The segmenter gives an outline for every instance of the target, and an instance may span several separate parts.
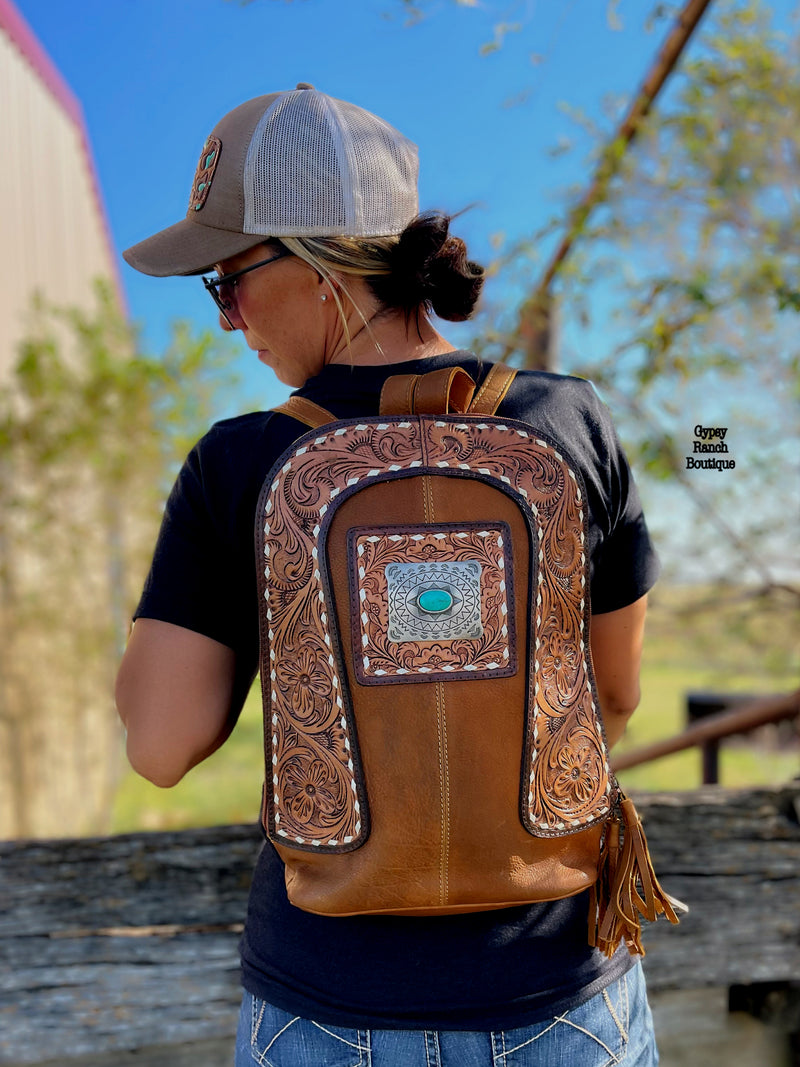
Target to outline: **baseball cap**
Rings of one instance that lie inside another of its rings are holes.
[[[191,275],[209,271],[215,263],[240,253],[271,237],[333,236],[374,237],[401,233],[418,212],[418,155],[416,145],[379,117],[357,106],[326,95],[307,83],[298,83],[297,89],[260,96],[238,106],[219,121],[203,145],[185,218],[126,250],[122,255],[132,267],[150,276]]]

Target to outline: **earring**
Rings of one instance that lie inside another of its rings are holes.
[[[322,293],[321,298],[322,302],[326,302],[328,298],[327,294]]]

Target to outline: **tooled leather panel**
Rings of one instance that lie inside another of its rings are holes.
[[[425,444],[429,465],[440,469],[469,470],[503,482],[522,496],[532,510],[538,546],[535,601],[531,606],[533,626],[533,668],[529,675],[529,702],[523,766],[527,775],[527,795],[522,805],[523,824],[534,834],[556,834],[578,830],[610,813],[611,784],[602,723],[594,699],[586,642],[587,601],[584,502],[579,482],[561,453],[553,445],[518,425],[479,421],[428,419],[424,421]]]
[[[361,684],[467,679],[506,676],[516,671],[514,636],[510,532],[506,523],[464,523],[407,527],[365,528],[351,530],[348,537],[355,673]],[[450,612],[427,617],[414,614],[414,594],[429,586],[448,586],[455,601]]]
[[[316,538],[338,496],[355,491],[375,478],[427,467],[440,474],[447,470],[500,481],[531,506],[539,549],[534,614],[534,669],[530,673],[524,765],[528,793],[521,806],[523,825],[535,835],[570,833],[608,815],[610,786],[602,728],[592,696],[584,635],[586,608],[583,504],[580,488],[562,456],[551,445],[518,426],[459,416],[446,419],[423,417],[342,424],[317,438],[306,434],[262,493],[264,567],[261,575],[262,680],[268,717],[266,727],[268,832],[277,842],[315,851],[347,851],[363,843],[367,833],[366,799],[352,716],[342,696],[342,679],[330,633],[332,612],[319,566]]]
[[[352,715],[345,701],[340,670],[331,637],[332,606],[327,600],[320,571],[316,541],[326,514],[343,490],[383,473],[422,465],[419,427],[416,420],[393,425],[360,424],[334,428],[318,436],[303,435],[264,485],[259,503],[258,538],[264,564],[259,566],[262,695],[264,699],[266,778],[265,828],[274,841],[300,849],[335,852],[348,851],[365,842],[368,832],[368,813]]]

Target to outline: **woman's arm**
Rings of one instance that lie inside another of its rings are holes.
[[[591,616],[590,647],[602,717],[609,746],[613,746],[622,737],[628,720],[638,705],[640,697],[639,678],[647,600],[646,596],[619,610]]]
[[[117,708],[127,731],[127,756],[135,770],[158,786],[168,787],[177,783],[194,766],[216,751],[231,733],[252,680],[237,677],[235,651],[209,637],[170,623],[143,618],[136,622],[117,676],[116,692]],[[639,675],[647,597],[643,597],[625,608],[591,617],[590,643],[595,677],[606,734],[610,747],[617,743],[640,699]]]
[[[117,676],[116,697],[118,712],[127,730],[127,752],[130,763],[137,772],[158,786],[167,787],[174,785],[193,767],[218,749],[231,733],[252,680],[237,677],[236,654],[231,648],[192,630],[159,620],[141,618],[136,621]]]

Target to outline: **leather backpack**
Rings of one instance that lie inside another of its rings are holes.
[[[589,940],[610,955],[624,937],[632,951],[642,953],[639,917],[676,919],[674,905],[655,879],[638,817],[611,774],[588,645],[589,607],[585,499],[580,474],[561,446],[524,424],[494,415],[517,373],[498,363],[479,387],[458,367],[388,378],[382,392],[379,417],[341,420],[299,396],[276,408],[310,426],[275,463],[262,488],[256,522],[266,773],[262,817],[266,833],[285,863],[288,900],[302,909],[329,916],[376,914],[427,916],[503,908],[591,891]]]

